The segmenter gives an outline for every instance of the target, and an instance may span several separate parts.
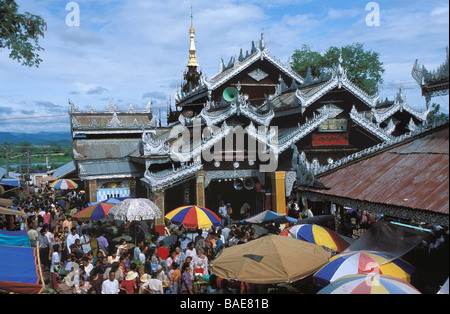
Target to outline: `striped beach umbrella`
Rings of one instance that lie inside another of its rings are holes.
[[[116,204],[100,202],[92,205],[75,214],[72,218],[79,220],[89,220],[96,221],[104,219],[108,217],[108,213],[110,209],[116,205]]]
[[[305,241],[319,245],[323,247],[327,250],[333,253],[339,253],[345,250],[350,244],[345,240],[338,234],[330,229],[318,225],[312,224],[303,224],[301,225],[297,225],[289,228],[288,232],[283,233],[282,235]]]
[[[331,258],[329,262],[315,273],[313,277],[317,286],[325,287],[330,283],[340,278],[348,275],[367,274],[376,274],[389,275],[403,280],[410,283],[417,273],[416,268],[402,259],[398,258],[392,261],[386,256],[380,252],[358,251],[357,252],[341,253]]]
[[[174,224],[179,226],[182,225],[187,228],[209,228],[212,226],[217,227],[221,225],[221,219],[214,213],[210,210],[206,208],[193,205],[194,206],[186,206],[180,207],[168,213],[165,218],[170,220]]]
[[[420,294],[422,293],[409,283],[396,277],[384,275],[372,274],[360,274],[354,275],[345,276],[333,282],[318,292],[318,294]]]
[[[62,179],[60,180],[55,181],[49,186],[52,188],[64,190],[70,190],[77,189],[78,187],[78,186],[74,181],[66,179]]]

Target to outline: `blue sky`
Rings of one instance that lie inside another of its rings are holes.
[[[53,0],[17,0],[21,11],[28,11],[42,16],[48,22],[48,30],[39,44],[45,49],[40,55],[44,61],[39,68],[26,68],[8,58],[9,50],[0,50],[0,131],[7,131],[31,133],[42,131],[70,131],[68,115],[68,98],[85,111],[92,105],[102,111],[112,97],[118,108],[125,109],[132,105],[136,108],[143,108],[150,100],[164,112],[170,97],[173,101],[177,86],[182,80],[182,74],[188,61],[190,10],[192,4],[196,34],[197,58],[205,74],[210,77],[217,73],[222,56],[226,62],[234,55],[251,48],[251,40],[259,40],[262,29],[271,54],[284,62],[291,56],[294,50],[305,44],[323,53],[329,46],[341,46],[361,41],[365,48],[379,52],[386,71],[380,93],[382,98],[392,99],[402,84],[409,104],[420,109],[425,108],[425,102],[416,83],[411,76],[411,69],[416,59],[430,70],[436,69],[445,59],[449,33],[449,2],[440,0],[422,1],[407,0],[375,1],[380,6],[380,25],[373,27],[366,26],[366,6],[370,1],[221,0],[217,1],[199,0],[182,1],[178,0],[157,1],[153,0],[74,0],[80,6],[80,27],[66,26],[66,4],[71,1]],[[444,112],[448,113],[449,97],[433,97],[433,102],[440,103]]]

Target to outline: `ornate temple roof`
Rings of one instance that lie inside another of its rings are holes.
[[[379,95],[378,93],[372,96],[368,94],[349,80],[347,76],[347,70],[342,66],[343,60],[341,56],[332,69],[332,76],[328,81],[321,83],[312,88],[298,89],[296,95],[300,102],[303,112],[309,106],[330,91],[336,88],[340,89],[344,88],[352,93],[371,108],[375,107],[379,99]]]
[[[448,122],[439,122],[427,129],[421,128],[390,141],[386,142],[344,158],[324,167],[316,164],[306,165],[328,189],[320,189],[302,186],[298,190],[305,192],[307,196],[318,195],[324,199],[353,208],[366,210],[411,220],[425,221],[442,225],[448,227],[449,201],[449,182],[448,178],[449,158],[449,127]]]
[[[152,104],[150,103],[142,110],[136,110],[131,104],[126,111],[120,111],[113,101],[111,100],[106,108],[102,111],[97,111],[93,105],[86,111],[80,111],[73,102],[69,101],[70,106],[69,111],[71,122],[71,129],[74,134],[83,133],[81,134],[100,133],[104,133],[108,134],[115,133],[137,133],[141,132],[142,128],[156,128],[160,122],[157,117],[152,114]]]
[[[209,79],[208,79],[202,75],[198,87],[190,88],[188,92],[180,91],[176,92],[175,99],[179,105],[183,105],[186,101],[191,102],[203,97],[210,95],[211,91],[216,89],[222,85],[230,79],[243,71],[259,60],[267,60],[283,73],[297,82],[302,83],[303,79],[296,73],[292,69],[289,61],[284,63],[274,57],[269,53],[267,45],[262,34],[258,44],[252,43],[252,50],[244,56],[241,49],[240,57],[232,57],[227,65],[222,61],[219,67],[219,72]],[[253,75],[257,76],[258,72]]]

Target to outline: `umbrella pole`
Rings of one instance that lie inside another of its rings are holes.
[[[39,273],[41,278],[42,284],[42,288],[39,293],[40,295],[42,292],[46,287],[45,283],[41,266],[40,256],[39,249],[41,245],[39,242],[36,248],[37,261],[38,265]]]

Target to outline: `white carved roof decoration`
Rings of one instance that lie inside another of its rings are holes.
[[[388,141],[392,139],[391,133],[386,132],[391,129],[386,130],[381,128],[379,124],[374,124],[371,120],[367,118],[364,112],[360,113],[356,110],[355,106],[353,106],[351,111],[350,114],[351,119],[359,125],[368,131],[384,141]]]
[[[279,139],[278,144],[278,154],[280,154],[288,149],[291,145],[296,143],[303,138],[319,127],[322,123],[329,119],[336,117],[340,112],[331,108],[333,107],[324,106],[318,115],[314,113],[312,120],[306,119],[305,123],[301,125],[299,124],[298,128],[293,132],[284,137]]]
[[[104,112],[107,113],[116,113],[120,112],[119,108],[115,105],[113,99],[110,99],[108,106],[105,108]]]
[[[183,164],[180,168],[176,169],[172,164],[173,168],[165,170],[155,173],[147,170],[144,175],[144,179],[150,183],[153,191],[161,190],[179,181],[195,175],[198,171],[202,169],[203,167],[202,163],[197,160],[191,163]]]
[[[72,128],[72,129],[77,128],[81,128],[82,126],[80,122],[74,117],[73,116],[71,120]]]
[[[69,114],[76,113],[81,113],[80,109],[70,100],[69,101]]]
[[[204,120],[207,126],[218,125],[216,124],[220,123],[233,115],[243,115],[260,125],[269,126],[271,122],[275,115],[274,111],[271,108],[268,112],[264,113],[257,113],[250,103],[246,100],[244,96],[239,94],[238,98],[228,106],[225,110],[219,111],[211,111],[210,109],[213,104],[208,101],[206,106],[201,111],[200,115]]]
[[[117,113],[115,112],[114,112],[112,120],[107,124],[107,127],[110,128],[121,128],[123,127],[123,123],[122,122],[118,117]]]
[[[429,110],[418,111],[410,106],[407,102],[406,96],[403,92],[403,87],[400,88],[394,99],[393,105],[389,107],[382,111],[373,108],[372,111],[373,114],[377,123],[380,123],[385,121],[397,112],[401,112],[404,110],[408,112],[422,122],[426,120],[429,112]]]
[[[148,132],[144,129],[143,131],[142,140],[144,152],[145,157],[146,156],[165,156],[169,154],[170,152],[170,148],[168,144],[166,143],[166,139],[158,140],[156,138],[156,130],[152,130]]]
[[[209,79],[209,80],[202,76],[200,78],[200,83],[198,87],[186,93],[182,91],[178,91],[175,97],[178,102],[181,103],[185,100],[197,94],[202,94],[208,90],[214,90],[239,73],[240,73],[257,61],[266,59],[285,74],[295,80],[301,83],[303,82],[303,78],[298,75],[297,73],[292,70],[290,62],[284,63],[272,56],[269,52],[266,44],[263,38],[262,38],[255,50],[251,55],[241,61],[235,57],[230,60],[230,67],[223,69],[223,67],[219,68],[219,72]]]
[[[397,137],[393,137],[376,145],[350,155],[340,159],[332,163],[328,164],[324,166],[320,165],[316,165],[315,167],[311,167],[315,175],[322,174],[326,172],[341,166],[378,151],[383,150],[391,146],[402,142],[408,139],[426,132],[449,123],[444,120],[440,120],[426,127],[422,124],[416,125],[415,129],[407,133],[401,135]]]
[[[199,85],[194,88],[190,87],[188,92],[184,92],[183,90],[178,90],[176,94],[175,95],[175,100],[180,104],[182,104],[184,100],[191,98],[196,95],[203,96],[201,97],[205,96],[203,94],[207,92],[210,89],[211,85],[202,74],[199,81]]]
[[[182,162],[188,162],[196,159],[206,150],[210,149],[217,143],[226,137],[230,132],[232,128],[227,125],[225,121],[222,126],[219,130],[219,132],[214,133],[212,128],[209,133],[211,135],[207,138],[202,137],[201,141],[195,142],[196,143],[191,143],[190,147],[190,151],[185,152],[181,151],[175,151],[171,146],[170,152],[170,156],[172,160],[176,160]]]
[[[343,61],[341,56],[332,69],[332,75],[330,79],[326,82],[314,88],[306,94],[299,89],[297,90],[296,95],[301,102],[303,113],[305,109],[323,96],[330,91],[335,88],[341,89],[343,87],[352,93],[360,99],[371,108],[374,108],[376,105],[380,96],[378,93],[373,96],[369,95],[350,81],[347,76],[347,70],[343,67],[342,63]]]

